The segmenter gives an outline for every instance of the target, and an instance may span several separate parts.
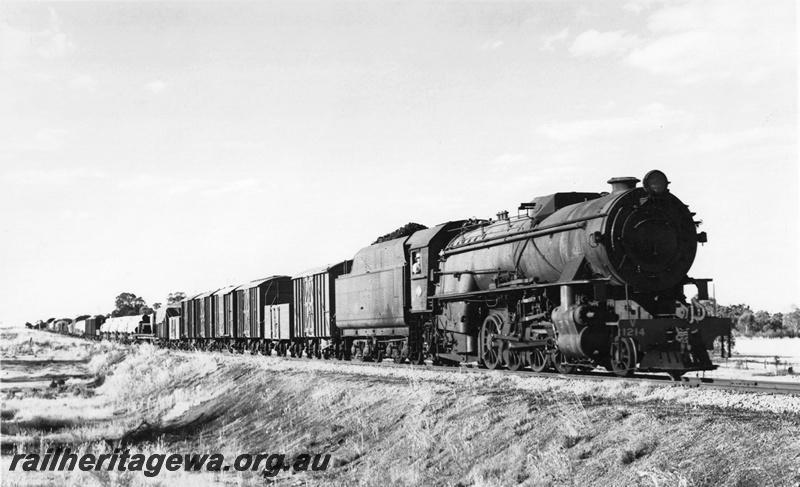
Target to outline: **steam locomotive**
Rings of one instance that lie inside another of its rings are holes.
[[[193,296],[140,322],[153,325],[151,338],[162,345],[270,354],[377,361],[384,360],[415,363],[473,363],[490,368],[546,370],[551,367],[562,374],[602,366],[620,376],[630,376],[636,371],[665,372],[676,378],[687,372],[715,369],[708,352],[718,343],[722,356],[730,352],[731,320],[714,317],[708,294],[708,280],[688,277],[699,243],[707,242],[687,206],[670,192],[666,174],[654,169],[641,180],[631,177],[610,179],[611,193],[554,193],[520,205],[516,218],[501,211],[495,220],[465,220],[448,222],[358,250],[353,259],[291,276],[276,276]],[[693,286],[692,298],[683,294]],[[114,335],[101,327],[100,335]]]

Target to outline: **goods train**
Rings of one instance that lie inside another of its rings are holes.
[[[151,340],[162,346],[352,360],[448,364],[473,363],[490,368],[542,371],[551,367],[562,374],[602,366],[620,376],[631,376],[635,371],[667,373],[676,378],[687,372],[715,369],[708,352],[718,343],[722,356],[730,353],[731,320],[716,317],[708,302],[708,280],[688,277],[699,243],[707,242],[687,206],[669,191],[667,175],[654,169],[641,180],[629,177],[610,179],[611,192],[554,193],[520,205],[516,218],[503,211],[493,220],[452,221],[363,248],[351,259],[292,276],[274,276],[193,296],[151,315],[111,319],[92,325],[100,336]]]

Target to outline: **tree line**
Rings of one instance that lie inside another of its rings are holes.
[[[734,329],[739,333],[745,336],[782,337],[800,337],[800,310],[794,305],[791,312],[784,314],[779,312],[772,314],[764,310],[754,311],[746,303],[727,306],[717,305],[717,316],[732,318],[734,322]]]

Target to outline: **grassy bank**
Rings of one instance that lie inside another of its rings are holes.
[[[146,347],[98,350],[87,366],[94,379],[61,386],[52,398],[16,395],[3,401],[3,444],[20,451],[38,451],[52,445],[71,445],[84,451],[104,452],[123,445],[135,452],[221,453],[232,459],[237,453],[284,453],[291,459],[302,453],[330,453],[330,465],[326,472],[281,473],[271,481],[289,485],[727,485],[797,485],[800,481],[800,398],[783,398],[779,408],[772,397],[615,383],[610,385],[575,381],[387,369],[252,357],[176,353]],[[3,485],[214,485],[263,485],[265,481],[257,472],[192,473],[168,471],[149,479],[140,472],[8,472],[10,456],[3,456]]]

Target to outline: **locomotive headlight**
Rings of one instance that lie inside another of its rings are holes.
[[[648,194],[652,196],[658,196],[662,195],[668,191],[668,186],[669,182],[665,174],[658,170],[653,170],[648,172],[643,181],[643,187]]]

